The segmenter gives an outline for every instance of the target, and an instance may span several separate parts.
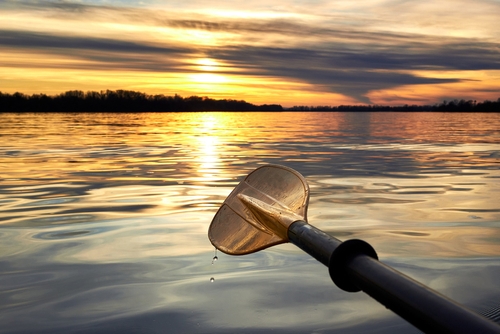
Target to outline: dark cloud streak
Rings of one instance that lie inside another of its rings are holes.
[[[36,33],[23,31],[0,30],[0,46],[25,48],[34,49],[59,49],[109,51],[116,52],[131,52],[162,54],[184,54],[191,51],[185,48],[169,47],[164,47],[149,45],[142,43],[102,38],[57,35]]]
[[[217,50],[209,55],[215,58],[229,62],[247,64],[259,64],[256,74],[288,78],[324,87],[330,92],[341,93],[355,98],[364,103],[370,103],[366,96],[369,91],[377,89],[385,89],[402,85],[432,84],[458,82],[461,80],[453,78],[447,79],[421,77],[407,73],[408,70],[420,66],[436,66],[443,67],[441,56],[436,57],[436,61],[432,62],[432,55],[425,55],[429,58],[427,63],[415,61],[411,55],[399,54],[361,54],[357,52],[296,49],[259,48],[247,47],[233,47],[222,51]],[[463,66],[462,57],[455,60]],[[469,59],[475,62],[474,56]]]

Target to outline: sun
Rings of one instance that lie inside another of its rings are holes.
[[[195,72],[188,74],[188,78],[190,82],[197,84],[211,85],[224,84],[230,82],[229,78],[225,75],[217,72],[223,68],[223,64],[213,59],[207,58],[198,58],[193,61],[194,65],[190,68]]]
[[[196,65],[197,63],[197,68],[202,71],[211,72],[218,71],[221,64],[218,62],[212,59],[208,58],[200,58],[195,61]]]

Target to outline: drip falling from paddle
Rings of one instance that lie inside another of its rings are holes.
[[[217,248],[215,248],[214,253],[214,258],[213,256],[212,263],[210,264],[214,265],[214,263],[218,260],[217,253]]]
[[[214,265],[214,263],[218,260],[217,253],[217,248],[215,248],[214,251],[214,258],[213,256],[211,264]],[[215,278],[214,280],[214,277],[211,277],[210,280],[210,282],[214,282]]]

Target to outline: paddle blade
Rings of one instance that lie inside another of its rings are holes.
[[[301,174],[290,168],[277,165],[267,165],[259,168],[250,173],[230,194],[216,214],[209,228],[208,235],[211,242],[215,247],[225,253],[233,255],[240,255],[252,253],[277,244],[288,242],[287,231],[289,225],[298,220],[306,221],[307,209],[309,198],[309,188],[307,182]]]

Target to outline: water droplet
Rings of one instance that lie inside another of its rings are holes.
[[[218,260],[217,253],[217,248],[215,248],[214,251],[214,256],[212,260],[212,265]]]
[[[214,278],[212,276],[210,279],[210,282],[214,282]]]

